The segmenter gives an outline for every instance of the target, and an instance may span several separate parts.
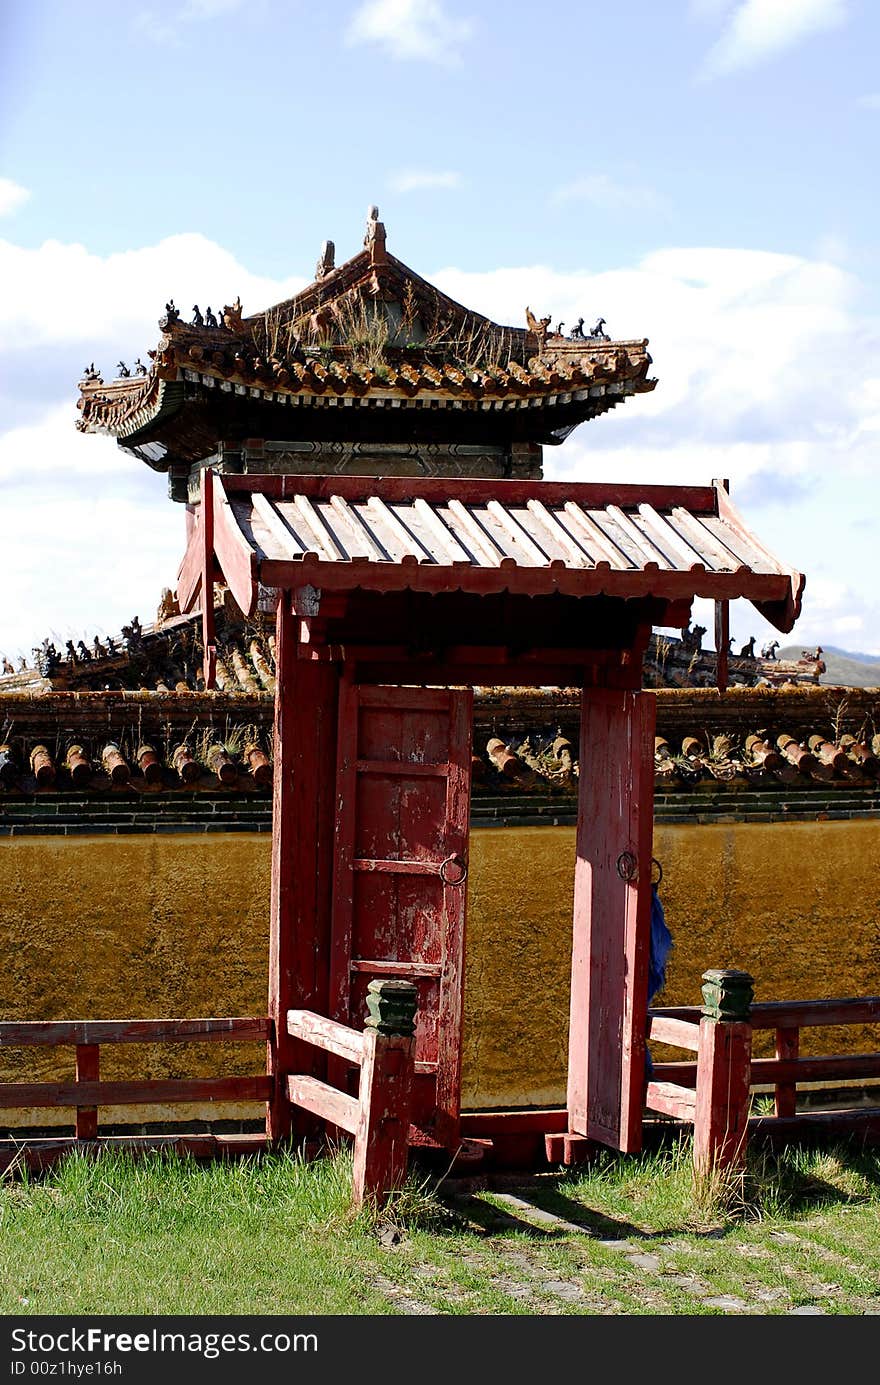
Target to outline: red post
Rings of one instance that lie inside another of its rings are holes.
[[[409,981],[376,979],[370,982],[367,989],[368,1016],[364,1033],[364,1051],[359,1089],[360,1117],[355,1137],[353,1177],[353,1201],[358,1207],[368,1198],[381,1205],[392,1191],[400,1186],[406,1178],[415,1044],[414,1033],[418,993],[415,985]]]
[[[575,875],[568,1072],[569,1131],[629,1153],[641,1148],[650,921],[650,867],[652,843],[655,700],[651,693],[585,688],[582,701],[577,848]]]
[[[321,1075],[324,1058],[318,1049],[288,1036],[286,1018],[289,1009],[308,1009],[327,1015],[335,810],[336,731],[339,676],[334,663],[297,658],[298,619],[292,612],[290,591],[281,592],[276,623],[276,670],[272,868],[270,915],[269,1012],[275,1031],[268,1047],[268,1072],[275,1079],[274,1094],[267,1111],[267,1137],[275,1142],[309,1130],[316,1124],[307,1113],[293,1110],[287,1096],[287,1078],[291,1073]]]
[[[716,683],[719,691],[723,693],[727,691],[729,680],[729,645],[730,641],[729,624],[729,601],[723,600],[714,602],[715,616],[716,676]]]
[[[99,1046],[95,1044],[77,1044],[76,1049],[76,1066],[75,1073],[77,1082],[95,1081],[99,1080]],[[93,1140],[97,1139],[98,1123],[98,1111],[96,1106],[83,1107],[77,1106],[76,1111],[76,1140]]]
[[[214,623],[214,526],[213,503],[213,472],[207,467],[202,470],[200,516],[202,535],[202,563],[201,586],[202,632],[204,657],[203,673],[206,690],[216,688],[216,639]]]
[[[775,1057],[779,1060],[796,1060],[799,1055],[799,1028],[780,1027],[775,1030]],[[778,1082],[775,1087],[774,1096],[774,1114],[778,1117],[793,1117],[796,1113],[797,1087],[795,1082]]]
[[[693,1158],[695,1171],[701,1176],[722,1169],[741,1167],[745,1159],[749,1105],[752,1027],[748,1017],[754,988],[749,973],[730,969],[718,969],[704,972],[702,990],[704,1002],[700,1024],[697,1068]]]

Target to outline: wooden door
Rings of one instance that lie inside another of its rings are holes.
[[[582,699],[577,846],[575,878],[568,1091],[569,1129],[622,1151],[635,1152],[641,1147],[646,1040],[648,964],[650,941],[650,876],[653,816],[653,744],[656,702],[652,693],[586,689]]]
[[[365,989],[372,978],[398,977],[414,981],[419,990],[412,1142],[456,1147],[459,1125],[463,970],[471,756],[472,691],[360,685],[344,678],[340,693],[330,991],[331,1016],[360,1029],[366,1016]]]

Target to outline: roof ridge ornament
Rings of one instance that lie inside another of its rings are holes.
[[[371,205],[368,209],[367,224],[364,245],[370,252],[370,266],[386,263],[388,258],[386,248],[386,230],[384,224],[379,219],[379,211],[377,205]]]
[[[320,255],[316,267],[315,276],[316,280],[320,280],[324,278],[335,269],[335,245],[333,241],[328,239],[323,242]]]

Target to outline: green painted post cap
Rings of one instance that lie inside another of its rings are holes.
[[[754,992],[753,977],[745,971],[721,968],[704,971],[701,991],[703,999],[702,1015],[713,1020],[740,1021],[748,1019]]]
[[[366,999],[368,1014],[364,1026],[385,1035],[408,1036],[415,1032],[415,1020],[418,1002],[418,991],[416,985],[410,981],[390,979],[374,979],[368,983]]]

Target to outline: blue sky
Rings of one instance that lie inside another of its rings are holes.
[[[136,612],[148,620],[182,553],[182,512],[165,501],[163,481],[104,441],[74,433],[76,379],[92,358],[108,373],[156,343],[158,317],[169,294],[180,304],[241,300],[253,312],[309,280],[322,240],[333,237],[340,261],[359,249],[367,204],[378,202],[393,252],[460,299],[502,320],[521,323],[525,304],[555,320],[604,315],[614,336],[649,336],[660,386],[545,453],[548,476],[701,482],[724,474],[748,520],[775,552],[809,575],[804,615],[792,639],[880,652],[880,605],[870,578],[878,529],[877,463],[880,440],[880,240],[877,223],[880,7],[868,0],[633,0],[623,8],[592,0],[545,5],[459,0],[343,0],[333,7],[278,0],[167,0],[127,6],[7,0],[0,19],[0,414],[0,578],[14,599],[0,610],[0,651],[16,657],[44,637],[116,630]],[[746,603],[731,613],[736,638],[770,633]]]

